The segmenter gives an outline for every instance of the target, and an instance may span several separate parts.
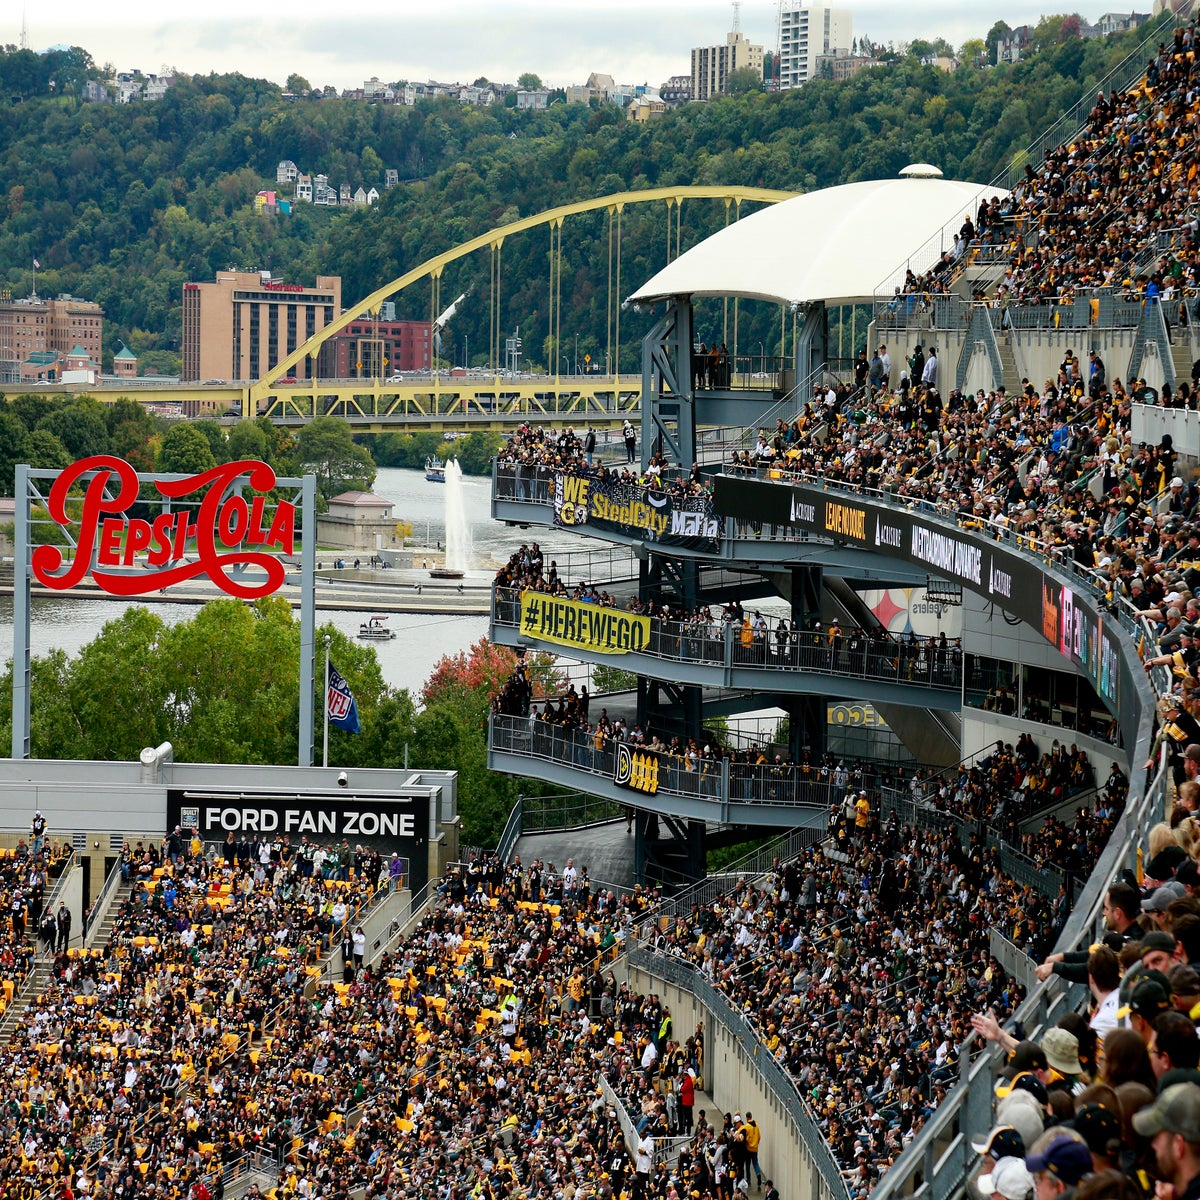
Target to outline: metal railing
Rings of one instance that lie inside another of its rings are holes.
[[[524,795],[520,797],[522,805],[522,833],[527,834],[557,832],[611,822],[623,818],[623,806],[613,801],[578,792],[565,795],[540,796]]]
[[[848,1200],[850,1193],[836,1161],[817,1123],[785,1068],[762,1044],[749,1017],[737,1009],[705,976],[683,960],[662,954],[643,945],[630,943],[627,952],[629,966],[694,994],[704,1008],[732,1035],[747,1060],[747,1067],[757,1072],[764,1085],[792,1125],[798,1142],[819,1177],[820,1188],[813,1193],[813,1200]]]
[[[48,963],[52,961],[53,954],[41,949],[40,930],[35,928],[28,931],[34,938],[34,953],[29,969],[0,1015],[0,1045],[7,1042],[27,1005],[39,992],[44,981]],[[81,866],[73,849],[69,850],[62,869],[42,904],[42,916],[52,913],[64,894],[71,871]]]
[[[796,671],[827,676],[850,677],[929,688],[962,689],[962,654],[956,646],[940,647],[934,639],[897,640],[887,635],[880,641],[863,634],[856,638],[848,631],[832,642],[827,631],[786,631],[781,639],[777,630],[747,631],[731,623],[680,621],[649,617],[650,633],[646,646],[635,653],[665,661],[686,663],[730,670],[740,668],[776,672]],[[511,589],[497,588],[493,597],[492,618],[496,625],[521,631],[521,594]]]
[[[607,587],[616,582],[637,582],[639,575],[639,561],[630,547],[614,546],[582,551],[573,550],[564,553],[544,554],[543,575],[548,575],[552,561],[556,568],[558,578],[572,585],[604,581]],[[530,538],[531,545],[537,539]]]
[[[615,1113],[631,1158],[635,1156],[641,1137],[626,1104],[602,1072],[597,1075],[598,1089],[607,1104]],[[680,1150],[694,1140],[694,1136],[669,1136],[652,1138],[654,1147],[652,1158],[655,1164],[668,1164],[677,1160]]]
[[[706,801],[796,807],[827,807],[844,796],[845,784],[836,784],[830,779],[820,779],[816,769],[792,764],[750,764],[721,759],[702,759],[694,769],[683,759],[659,751],[656,795]],[[608,739],[597,747],[595,734],[529,718],[492,714],[489,723],[489,751],[555,763],[598,778],[613,780],[617,761],[617,744]],[[639,794],[630,792],[631,803]]]
[[[429,880],[415,893],[410,893],[408,906],[404,914],[393,919],[388,928],[387,939],[371,952],[371,961],[375,960],[393,952],[403,937],[406,929],[423,913],[436,895],[436,880]]]
[[[106,877],[100,892],[84,918],[82,932],[83,943],[86,945],[96,926],[101,921],[109,906],[112,896],[119,888],[123,881],[120,858],[119,857]]]

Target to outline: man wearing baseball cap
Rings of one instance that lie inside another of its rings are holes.
[[[983,1165],[985,1173],[989,1172],[1002,1158],[1013,1157],[1024,1160],[1026,1148],[1023,1138],[1017,1129],[1010,1125],[1001,1125],[993,1128],[983,1141],[971,1141],[972,1149],[983,1157]]]
[[[1171,1007],[1167,990],[1155,979],[1141,979],[1133,989],[1128,1008],[1129,1027],[1141,1037],[1144,1044],[1149,1046],[1154,1032],[1154,1023],[1161,1014],[1167,1012]]]
[[[1074,1188],[1094,1170],[1091,1151],[1078,1133],[1057,1125],[1046,1132],[1034,1145],[1025,1163],[1035,1182],[1037,1200],[1053,1200]]]
[[[980,1176],[977,1181],[981,1194],[991,1200],[1027,1200],[1034,1188],[1034,1181],[1023,1160],[1016,1157],[1006,1157],[999,1160],[990,1173]]]
[[[1047,1081],[1049,1086],[1056,1085],[1070,1090],[1084,1071],[1079,1058],[1079,1042],[1076,1036],[1065,1028],[1053,1027],[1046,1031],[1042,1039],[1041,1046],[1045,1054],[1050,1068],[1056,1073],[1056,1077]]]
[[[1173,1185],[1175,1200],[1198,1200],[1200,1196],[1200,1086],[1186,1082],[1169,1086],[1160,1093],[1153,1105],[1133,1115],[1132,1121],[1135,1132],[1152,1141],[1159,1178]]]

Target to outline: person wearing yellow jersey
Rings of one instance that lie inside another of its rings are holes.
[[[569,1004],[568,1011],[575,1011],[582,1007],[585,987],[583,975],[577,967],[568,980],[567,989]]]
[[[748,1181],[750,1169],[753,1169],[756,1177],[756,1187],[762,1188],[763,1177],[759,1162],[759,1148],[761,1140],[761,1131],[752,1114],[748,1109],[744,1124],[744,1137],[747,1162],[745,1177]]]
[[[857,833],[861,837],[865,837],[869,829],[871,814],[871,807],[869,799],[865,791],[859,793],[855,806],[855,824]]]

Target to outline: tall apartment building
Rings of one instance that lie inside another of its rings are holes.
[[[73,366],[99,367],[101,363],[103,323],[103,310],[99,304],[65,294],[53,299],[34,297],[12,299],[10,292],[0,292],[0,378],[4,382],[28,382],[40,379],[56,379],[70,357]]]
[[[778,43],[779,55],[778,76],[780,89],[800,86],[818,75],[819,59],[849,54],[852,46],[852,13],[847,9],[834,8],[824,0],[812,0],[803,8],[784,7],[780,10]]]
[[[212,378],[231,381],[258,379],[319,330],[332,323],[341,313],[341,277],[318,277],[313,288],[271,279],[270,272],[219,272],[214,283],[187,282],[183,285],[182,378],[191,382]],[[294,373],[299,378],[310,378],[312,364],[306,360],[297,364]]]
[[[763,47],[749,44],[742,32],[729,32],[724,44],[693,48],[691,52],[691,100],[705,101],[725,91],[728,78],[734,71],[749,67],[761,78],[763,69]]]

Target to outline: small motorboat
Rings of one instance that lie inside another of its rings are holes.
[[[425,477],[427,481],[445,483],[445,465],[435,456],[431,456],[426,458],[425,469]]]
[[[387,616],[371,616],[368,622],[361,624],[357,635],[359,639],[368,640],[390,640],[396,638],[396,633],[387,626]]]

